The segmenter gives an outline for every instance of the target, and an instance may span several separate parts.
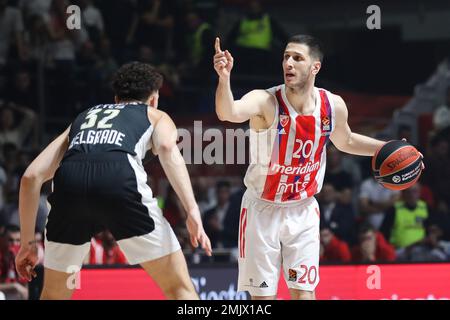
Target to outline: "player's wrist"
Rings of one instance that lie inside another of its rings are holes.
[[[197,205],[190,207],[187,211],[187,218],[191,218],[196,216],[200,214],[200,211],[198,205]]]
[[[219,76],[219,84],[224,85],[229,85],[230,83],[230,77],[229,75],[227,76]]]

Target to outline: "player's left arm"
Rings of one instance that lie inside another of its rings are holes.
[[[59,136],[46,147],[33,161],[26,170],[20,181],[19,202],[19,208],[21,235],[21,241],[22,245],[28,245],[29,242],[34,240],[35,232],[35,222],[39,203],[40,191],[43,183],[51,179],[56,171],[69,144],[68,137],[70,126]]]
[[[386,142],[352,132],[348,124],[348,109],[343,99],[339,96],[333,94],[333,98],[335,109],[335,128],[330,137],[330,138],[333,143],[340,151],[352,154],[364,156],[373,156],[374,153]]]

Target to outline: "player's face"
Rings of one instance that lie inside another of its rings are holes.
[[[313,60],[309,53],[309,48],[307,45],[295,43],[289,43],[286,47],[283,57],[283,64],[284,81],[286,86],[292,88],[303,88],[309,81],[313,81],[315,75],[320,67],[320,62]]]

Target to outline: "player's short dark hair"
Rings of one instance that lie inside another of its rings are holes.
[[[299,35],[295,35],[289,38],[287,44],[291,43],[295,43],[307,45],[309,47],[310,55],[322,62],[323,60],[324,55],[321,42],[316,38],[310,35],[306,35],[300,34]]]
[[[120,67],[114,76],[112,83],[114,93],[119,100],[133,100],[146,101],[150,95],[160,89],[162,85],[163,79],[162,75],[151,65],[149,64],[138,62],[130,62]]]

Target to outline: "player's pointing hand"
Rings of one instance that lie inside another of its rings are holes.
[[[220,39],[216,36],[215,43],[215,53],[213,61],[214,63],[214,68],[219,76],[221,78],[226,79],[230,77],[231,71],[233,67],[233,64],[234,60],[232,56],[228,50],[222,51],[221,47],[220,46]]]

